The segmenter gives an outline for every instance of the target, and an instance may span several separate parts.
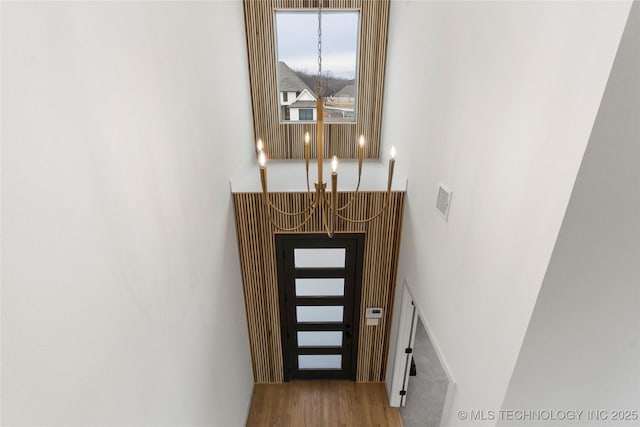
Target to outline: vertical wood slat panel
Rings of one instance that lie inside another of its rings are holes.
[[[274,16],[274,9],[317,9],[319,1],[299,0],[244,0],[245,25],[254,126],[254,139],[262,138],[269,157],[275,159],[304,159],[303,136],[308,129],[311,134],[311,140],[315,141],[315,125],[294,122],[280,123],[277,76],[277,61]],[[323,0],[323,9],[360,9],[361,26],[357,83],[357,115],[355,123],[325,124],[326,158],[336,155],[341,158],[357,158],[357,144],[359,135],[364,134],[367,139],[365,158],[378,158],[380,154],[382,108],[388,27],[389,0]],[[311,142],[311,156],[315,156],[315,142]]]
[[[274,237],[277,231],[268,220],[261,193],[235,193],[233,196],[240,258],[254,379],[256,383],[278,383],[283,381],[282,350],[280,328],[277,269]],[[350,233],[365,232],[365,246],[363,263],[357,371],[357,382],[384,381],[389,340],[404,204],[405,192],[392,192],[389,207],[381,217],[367,224],[354,224],[339,220],[337,226],[340,231]],[[354,202],[345,210],[346,216],[355,219],[362,219],[370,216],[384,206],[385,192],[359,192]],[[300,211],[308,204],[307,193],[271,193],[271,200],[278,208],[288,211]],[[364,317],[365,307],[381,307],[385,311],[379,325],[375,327],[365,325]],[[302,228],[301,233],[324,233],[321,217],[317,212],[309,223]],[[271,217],[283,227],[293,227],[295,220],[283,215],[274,213]],[[349,192],[339,193],[339,205],[345,205],[354,193]]]

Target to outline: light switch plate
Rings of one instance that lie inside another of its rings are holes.
[[[378,307],[374,307],[370,308],[366,308],[365,314],[365,318],[370,319],[377,319],[382,318],[383,313],[383,309]]]

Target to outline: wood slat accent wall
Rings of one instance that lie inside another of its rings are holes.
[[[262,199],[262,193],[233,193],[246,311],[255,383],[283,383],[282,347],[280,331],[277,268],[274,236],[277,231],[268,220]],[[363,267],[357,376],[359,382],[384,381],[387,360],[404,204],[405,192],[392,192],[389,208],[380,218],[367,224],[352,224],[339,220],[337,229],[348,233],[365,232],[365,246]],[[362,219],[370,216],[384,206],[385,192],[362,192],[357,194],[356,199],[345,211],[345,216],[355,219]],[[272,193],[272,201],[278,208],[290,211],[301,211],[306,205],[307,193]],[[364,315],[365,307],[382,307],[385,313],[378,326],[365,326]],[[300,233],[324,233],[318,212],[304,227]],[[295,225],[289,217],[273,214],[274,220],[284,227],[291,227]],[[353,193],[339,193],[339,205],[344,205]]]
[[[265,150],[269,157],[275,159],[304,159],[304,132],[309,131],[312,139],[311,152],[315,157],[315,125],[294,122],[280,123],[278,93],[274,9],[304,9],[315,10],[318,6],[318,0],[244,0],[245,23],[254,126],[254,139],[262,138],[265,144]],[[389,0],[323,0],[323,9],[360,9],[361,26],[357,83],[357,119],[356,123],[324,124],[326,158],[336,155],[340,158],[357,158],[357,146],[359,135],[364,134],[367,140],[365,158],[379,158],[388,25]]]

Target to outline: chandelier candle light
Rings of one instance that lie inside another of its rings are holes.
[[[392,145],[390,154],[386,193],[383,207],[371,217],[363,219],[352,219],[341,214],[355,199],[360,187],[365,142],[364,135],[360,136],[358,144],[358,180],[354,193],[345,205],[338,207],[338,176],[337,172],[338,162],[337,156],[333,156],[331,163],[331,190],[329,199],[326,193],[326,184],[323,177],[324,143],[324,130],[322,86],[321,27],[322,2],[319,2],[318,15],[318,96],[316,101],[317,117],[317,138],[316,151],[318,179],[315,185],[315,196],[311,194],[309,181],[310,137],[308,131],[305,135],[304,146],[308,205],[305,209],[298,212],[287,212],[278,208],[271,202],[267,188],[267,175],[265,146],[261,138],[256,144],[264,204],[266,208],[268,219],[276,229],[286,232],[299,230],[312,218],[317,209],[319,209],[323,225],[329,237],[333,237],[336,227],[338,218],[346,222],[360,224],[367,223],[376,219],[386,210],[389,204],[396,152]],[[298,217],[297,225],[287,228],[279,225],[272,219],[271,210],[289,217]],[[330,222],[326,219],[330,213]]]

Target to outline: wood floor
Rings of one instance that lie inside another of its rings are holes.
[[[319,381],[294,381],[282,384],[255,384],[254,391],[246,427],[402,427],[399,409],[390,407],[385,388],[383,383],[359,383],[344,381]]]

